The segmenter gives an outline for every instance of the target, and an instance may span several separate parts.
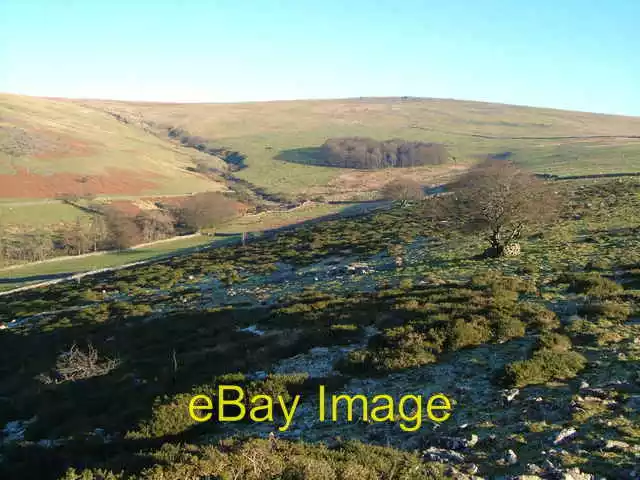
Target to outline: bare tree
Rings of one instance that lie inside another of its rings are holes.
[[[69,255],[80,255],[88,252],[91,247],[91,241],[85,227],[79,217],[74,224],[67,227],[62,233],[62,241],[65,252]]]
[[[141,242],[141,238],[140,231],[133,218],[114,208],[106,208],[104,217],[109,235],[109,241],[112,247],[120,250],[129,248]]]
[[[102,213],[95,213],[92,217],[87,236],[91,245],[92,251],[96,251],[103,246],[109,235],[108,228],[105,217]],[[98,210],[95,207],[94,210]]]
[[[145,242],[149,242],[169,237],[174,234],[174,218],[169,214],[160,210],[152,210],[150,211],[143,211],[137,215],[135,220],[141,233],[142,239]]]
[[[325,164],[334,166],[354,168],[375,169],[393,167],[410,167],[422,165],[434,165],[448,163],[450,156],[445,146],[441,144],[421,142],[413,142],[400,139],[395,139],[380,141],[364,137],[345,137],[343,138],[329,138],[320,148],[318,154],[320,158]]]
[[[441,198],[442,209],[438,216],[445,216],[448,221],[466,231],[484,234],[491,247],[484,253],[488,256],[500,256],[505,254],[505,248],[515,243],[527,227],[534,225],[542,225],[556,218],[558,213],[559,200],[556,194],[550,190],[549,185],[531,173],[522,170],[511,162],[491,159],[478,165],[459,178],[451,187],[452,193]]]
[[[381,191],[383,198],[390,200],[398,201],[403,207],[414,201],[418,201],[424,199],[424,191],[422,185],[416,181],[406,177],[404,178],[396,179],[386,184]]]
[[[75,381],[94,377],[104,375],[108,373],[119,366],[120,362],[118,359],[100,358],[97,350],[89,343],[86,350],[82,350],[74,343],[68,351],[64,351],[59,354],[52,375],[40,374],[37,378],[43,383],[61,383],[69,381]]]
[[[238,214],[235,202],[221,194],[216,192],[204,192],[192,196],[185,201],[177,213],[181,223],[187,227],[197,231],[206,228],[214,227],[229,220]]]

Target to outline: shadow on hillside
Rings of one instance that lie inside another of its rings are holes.
[[[306,147],[302,148],[288,149],[280,151],[274,158],[274,159],[297,164],[316,166],[328,166],[322,156],[320,147]]]
[[[535,174],[540,178],[554,180],[568,180],[591,179],[610,178],[633,177],[640,177],[640,172],[623,172],[619,173],[610,173],[596,174],[574,175],[568,175],[566,176],[550,174]]]
[[[43,438],[68,438],[73,435],[89,434],[89,441],[72,441],[56,448],[45,448],[32,444],[16,445],[4,453],[0,467],[0,478],[59,478],[68,467],[123,469],[133,474],[157,461],[137,452],[159,447],[164,442],[193,440],[204,433],[214,433],[219,427],[215,421],[193,426],[185,424],[182,432],[175,435],[156,432],[153,438],[142,439],[126,438],[124,433],[149,420],[163,426],[160,421],[176,418],[164,410],[165,417],[155,418],[152,414],[156,399],[192,390],[195,386],[208,384],[219,374],[265,369],[274,362],[306,352],[315,345],[335,341],[335,332],[319,337],[315,328],[276,342],[272,336],[263,336],[240,330],[239,326],[249,325],[270,320],[270,309],[258,306],[253,309],[217,312],[175,312],[150,322],[141,317],[120,318],[114,313],[107,321],[85,322],[76,317],[70,325],[31,335],[0,335],[0,375],[4,378],[0,385],[0,423],[13,419],[32,418],[37,411],[37,421],[26,430],[27,439],[37,441]],[[67,350],[73,343],[82,348],[87,344],[94,344],[102,358],[119,358],[121,364],[108,374],[87,379],[57,384],[42,384],[38,376],[51,371],[60,352]],[[300,313],[289,313],[277,317],[278,325],[300,325]],[[365,320],[373,317],[374,306],[352,312]],[[116,435],[110,443],[102,443],[100,431]],[[346,312],[354,307],[344,306]]]
[[[60,279],[61,278],[68,277],[78,272],[61,272],[63,273],[45,274],[35,275],[20,277],[16,277],[0,278],[0,285],[5,284],[27,283],[32,282],[41,282]]]
[[[251,234],[262,235],[258,238],[270,238],[278,234],[322,222],[327,221],[369,214],[377,209],[391,204],[391,202],[384,200],[369,200],[365,201],[342,201],[328,202],[332,205],[351,205],[338,212],[300,221],[279,227],[253,232],[249,232],[249,239],[252,239]],[[234,237],[239,242],[242,236],[242,231],[235,232],[216,233],[216,236],[225,237]]]

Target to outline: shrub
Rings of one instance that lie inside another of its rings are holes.
[[[135,304],[127,302],[121,301],[117,301],[110,304],[109,307],[110,312],[113,317],[117,318],[136,317],[140,317],[148,315],[153,311],[151,306],[146,304]]]
[[[550,350],[556,352],[565,352],[570,350],[572,346],[572,343],[570,338],[564,335],[557,333],[546,332],[539,336],[538,343],[538,349],[545,349]]]
[[[402,178],[390,182],[385,185],[381,192],[383,198],[386,199],[400,202],[401,206],[406,206],[409,202],[422,200],[424,197],[424,190],[421,184],[409,178]]]
[[[462,319],[458,319],[454,320],[453,325],[449,331],[448,340],[448,349],[455,350],[468,346],[478,345],[487,342],[491,337],[492,333],[487,320],[482,317],[476,317],[469,321]]]
[[[497,341],[502,342],[514,338],[522,337],[525,333],[525,324],[517,318],[511,317],[503,317],[493,322],[494,335]]]
[[[532,303],[526,302],[519,305],[519,310],[520,318],[527,324],[537,330],[543,331],[552,330],[560,327],[560,322],[556,313],[540,305]]]
[[[434,362],[436,358],[434,352],[438,351],[438,346],[432,343],[429,335],[415,330],[413,326],[407,325],[386,330],[383,334],[372,338],[367,349],[356,350],[349,352],[346,358],[337,363],[336,368],[344,372],[356,373],[379,372],[390,371],[419,366]]]
[[[619,321],[625,321],[631,314],[631,308],[628,304],[609,301],[597,301],[595,302],[588,302],[581,307],[579,313],[582,315],[593,318],[596,317],[603,317],[610,320]]]
[[[520,293],[533,293],[535,290],[535,286],[531,281],[517,277],[502,275],[501,273],[494,271],[490,271],[473,277],[472,278],[470,284],[472,288],[479,289],[484,289],[489,288],[492,292],[503,291],[508,291]]]
[[[390,448],[363,444],[359,442],[341,443],[331,449],[322,444],[312,444],[273,439],[269,440],[260,439],[240,440],[226,439],[215,445],[179,445],[165,444],[149,458],[155,463],[141,472],[125,477],[131,480],[181,480],[195,478],[203,478],[257,480],[320,480],[331,479],[352,480],[371,480],[383,478],[403,480],[440,480],[446,478],[444,465],[424,461],[416,454]],[[71,468],[63,480],[118,480],[125,478],[124,474],[115,475],[105,470],[87,469],[79,474]]]
[[[624,290],[623,287],[614,281],[602,276],[597,273],[588,273],[590,274],[576,275],[569,275],[562,278],[565,280],[569,280],[570,285],[569,290],[570,292],[581,293],[591,297],[600,299],[612,297],[620,293]]]
[[[548,349],[543,349],[535,352],[532,358],[527,360],[513,362],[505,367],[505,378],[508,384],[517,387],[522,387],[533,384],[543,384],[552,380],[563,380],[575,377],[579,371],[583,369],[586,364],[586,358],[579,353],[572,351],[556,351]]]
[[[406,279],[402,279],[399,284],[399,288],[403,290],[409,290],[413,288],[413,281],[410,279],[404,278]]]
[[[125,478],[124,473],[116,473],[110,472],[106,470],[100,469],[90,470],[86,469],[79,473],[74,468],[70,468],[65,473],[64,477],[61,477],[61,480],[124,480]]]
[[[89,343],[86,350],[79,349],[76,344],[73,344],[68,351],[61,352],[58,356],[52,377],[41,375],[40,378],[46,383],[57,383],[72,382],[105,375],[118,367],[120,363],[118,359],[101,359],[96,349]]]
[[[193,395],[186,393],[175,395],[169,402],[166,398],[160,398],[156,399],[152,411],[152,415],[150,420],[141,422],[135,430],[127,432],[126,438],[131,439],[140,439],[159,438],[167,436],[180,434],[195,426],[198,422],[192,419],[188,412],[189,404]],[[198,393],[207,393],[200,390]]]

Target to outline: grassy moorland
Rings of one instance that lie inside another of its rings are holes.
[[[488,477],[534,474],[544,478],[566,478],[574,469],[608,478],[633,478],[640,449],[640,283],[640,182],[636,179],[555,181],[564,208],[558,221],[521,239],[521,256],[479,260],[484,240],[431,221],[432,201],[307,225],[244,245],[231,245],[11,296],[0,312],[10,327],[0,331],[0,425],[5,425],[0,451],[0,478],[126,479],[244,478],[249,479],[424,479]],[[335,393],[392,395],[444,393],[453,400],[452,417],[437,428],[427,417],[417,432],[402,431],[397,420],[379,423],[356,421],[319,422],[317,384]],[[254,393],[304,397],[290,429],[279,431],[284,419],[279,411],[274,422],[193,422],[186,410],[193,393],[213,393],[218,384],[241,384]],[[78,378],[68,374],[65,352],[89,351],[89,344],[98,352],[97,364]]]
[[[271,193],[283,198],[303,197],[319,200],[371,200],[386,183],[398,177],[411,177],[427,185],[443,184],[474,162],[491,154],[511,159],[536,172],[569,175],[636,172],[640,171],[640,119],[636,118],[453,100],[397,98],[272,102],[233,104],[167,104],[37,98],[2,94],[0,98],[0,229],[61,229],[89,218],[83,210],[54,199],[60,194],[95,195],[97,203],[119,202],[134,209],[165,196],[178,196],[208,190],[224,190],[235,181],[245,181],[239,200]],[[443,142],[455,158],[449,165],[367,171],[317,166],[313,151],[329,137],[366,136],[381,140],[397,137],[412,141]],[[168,128],[177,128],[206,139],[211,146],[231,150],[241,156],[244,167],[234,173],[220,156],[208,154],[184,146],[168,136]],[[273,216],[248,218],[245,223],[266,222],[259,229],[282,223]],[[207,175],[193,171],[202,162],[212,169]],[[331,207],[315,209],[318,216]],[[221,171],[232,177],[223,180]]]
[[[30,199],[51,199],[60,194],[73,193],[81,195],[89,193],[100,196],[120,195],[187,194],[191,192],[224,188],[223,184],[206,179],[187,170],[193,163],[192,154],[140,129],[131,128],[106,113],[61,100],[1,94],[0,99],[0,197],[25,202]]]
[[[157,125],[179,127],[245,154],[247,168],[237,173],[239,177],[272,191],[289,193],[294,192],[337,193],[352,181],[352,171],[309,165],[313,160],[308,150],[320,146],[328,137],[368,136],[380,140],[397,138],[445,143],[459,163],[465,164],[490,154],[504,154],[537,172],[566,175],[640,171],[640,118],[596,114],[466,101],[413,98],[365,98],[344,100],[291,101],[235,104],[171,104],[92,101],[80,103],[100,109],[119,112],[125,117],[142,118]],[[430,168],[412,174],[427,180],[433,175]],[[367,178],[376,179],[376,173],[368,171]]]

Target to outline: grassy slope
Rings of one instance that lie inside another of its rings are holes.
[[[84,176],[103,178],[111,172],[118,172],[122,182],[131,179],[152,181],[156,185],[137,192],[134,184],[130,192],[110,192],[104,181],[96,180],[87,189],[96,194],[122,193],[135,194],[172,194],[220,188],[218,184],[204,179],[185,170],[192,163],[189,152],[178,148],[140,129],[121,123],[113,117],[103,112],[67,101],[0,94],[0,174],[13,175],[21,171],[32,177],[46,175],[50,181],[60,183],[55,186],[61,193],[78,189],[77,178]],[[21,177],[17,180],[24,183],[24,191],[19,192],[21,198],[41,198],[29,178]],[[3,182],[11,183],[11,178],[3,177]],[[58,177],[66,173],[74,175],[70,177]],[[11,195],[0,193],[3,198]],[[5,183],[5,193],[9,189]]]
[[[192,133],[204,136],[246,154],[248,167],[238,175],[258,185],[279,192],[299,192],[331,181],[348,171],[288,162],[276,159],[283,151],[319,146],[327,137],[365,135],[380,139],[399,137],[407,139],[444,142],[461,162],[471,161],[479,155],[509,151],[517,161],[528,165],[536,171],[559,174],[585,174],[636,171],[640,170],[640,139],[610,138],[555,139],[549,137],[630,136],[640,134],[640,118],[616,116],[465,101],[430,99],[375,99],[292,101],[234,104],[174,104],[92,101],[87,104],[145,118],[161,124],[182,127]],[[297,155],[299,163],[308,160],[304,155]],[[473,135],[480,135],[501,138],[483,138]],[[518,137],[537,137],[531,140]]]
[[[1,397],[0,422],[38,417],[26,430],[26,440],[77,438],[79,443],[48,449],[26,442],[0,447],[5,460],[0,468],[7,478],[54,478],[69,466],[132,472],[155,464],[155,474],[135,477],[176,479],[210,475],[212,471],[246,479],[280,478],[285,465],[297,465],[303,473],[293,478],[466,478],[453,472],[449,477],[412,474],[364,476],[362,466],[351,477],[322,474],[339,468],[323,461],[281,461],[278,471],[252,461],[262,452],[249,442],[246,450],[223,463],[217,449],[229,456],[229,444],[216,441],[228,436],[266,436],[275,429],[272,422],[207,423],[195,427],[184,413],[191,393],[210,392],[212,382],[237,383],[218,376],[238,372],[315,373],[317,379],[296,385],[293,377],[275,377],[256,386],[269,393],[287,384],[310,408],[300,409],[288,434],[276,432],[277,447],[256,458],[272,459],[287,447],[287,439],[338,444],[350,438],[421,453],[434,444],[450,450],[452,438],[478,436],[477,445],[459,450],[467,464],[477,464],[484,479],[524,474],[527,463],[542,465],[547,458],[560,468],[574,467],[606,478],[631,478],[640,445],[640,417],[635,403],[640,393],[639,361],[640,265],[636,228],[640,219],[640,184],[635,180],[558,181],[568,207],[561,219],[543,234],[522,238],[522,256],[481,261],[470,257],[486,247],[480,238],[433,228],[424,219],[427,205],[384,211],[368,217],[322,223],[244,247],[220,249],[71,284],[64,284],[9,298],[2,313],[6,319],[31,319],[22,326],[0,332]],[[327,383],[329,392],[369,395],[384,392],[396,398],[408,393],[443,392],[455,401],[453,416],[437,429],[425,422],[417,433],[402,432],[396,423],[318,422],[314,382]],[[504,368],[530,358],[532,344],[553,331],[590,362],[576,370],[540,380],[533,373],[512,402],[502,400]],[[56,355],[74,343],[82,345],[89,340],[105,356],[123,361],[112,373],[82,381],[43,385],[33,379],[54,367]],[[393,339],[392,348],[380,351],[381,370],[366,356],[360,372],[343,368],[347,344],[370,353]],[[455,318],[478,321],[478,317],[496,323],[492,338],[474,336],[454,323]],[[439,339],[411,334],[439,325],[451,341],[433,356],[425,355]],[[326,268],[348,265],[364,261],[373,269],[367,275]],[[349,453],[342,458],[371,465],[380,457],[373,452]],[[387,245],[403,244],[405,263],[397,269]],[[556,436],[569,427],[577,429],[576,436],[554,446]],[[520,460],[514,465],[498,461],[512,448]],[[110,444],[99,440],[96,427],[113,436]],[[383,336],[367,343],[367,330],[373,328]],[[267,333],[263,336],[240,330],[252,325]],[[167,442],[160,456],[147,454]],[[614,448],[602,447],[606,440],[621,442]],[[594,283],[588,289],[577,282],[588,278]],[[169,361],[172,354],[179,368],[177,376]],[[395,472],[396,464],[390,459],[383,464]],[[589,383],[594,393],[580,385]]]

